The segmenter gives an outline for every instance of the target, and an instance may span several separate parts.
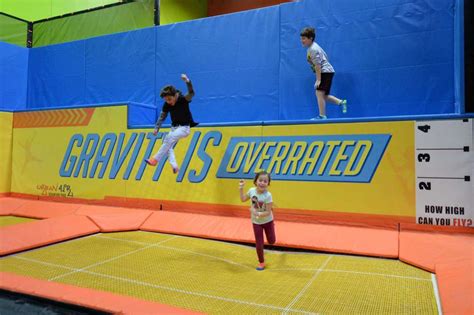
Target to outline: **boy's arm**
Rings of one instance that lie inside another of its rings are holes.
[[[316,77],[316,81],[315,88],[317,88],[318,87],[321,80],[321,59],[318,53],[314,51],[311,51],[310,54],[311,63],[314,65],[314,70]]]
[[[156,136],[159,130],[160,129],[163,122],[166,118],[167,116],[167,112],[161,111],[160,115],[155,125],[155,130],[154,128],[153,134]]]
[[[319,87],[319,85],[321,81],[321,68],[319,64],[316,64],[315,67],[316,81],[315,88]]]
[[[187,101],[189,102],[191,101],[193,96],[195,95],[194,91],[193,86],[190,79],[188,78],[186,74],[182,74],[181,77],[184,82],[185,82],[187,87],[188,93],[184,96]]]

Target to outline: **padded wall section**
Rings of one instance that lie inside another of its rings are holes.
[[[5,109],[12,110],[25,108],[27,101],[27,91],[28,64],[29,54],[28,49],[9,44],[0,41],[0,109]]]
[[[34,49],[30,49],[30,62],[28,80],[28,108],[41,108],[59,106],[85,104],[85,86],[86,82],[85,75],[85,51],[86,41],[78,41],[59,45],[55,45],[47,47]]]
[[[93,11],[37,23],[34,24],[33,47],[37,47],[83,39],[102,35],[127,31],[152,26],[154,25],[154,17],[153,13],[154,7],[154,0],[140,0],[134,2]]]
[[[187,73],[193,81],[196,94],[191,106],[195,120],[202,122],[219,122],[278,119],[279,12],[278,6],[264,9],[171,25],[157,28],[156,73],[157,92],[164,84],[174,84],[180,89],[186,89],[180,78],[180,73]],[[159,101],[158,107],[162,108]]]
[[[103,37],[94,38],[86,41],[86,102],[93,103],[97,103],[121,101],[133,101],[141,103],[154,104],[154,69],[155,63],[153,54],[155,47],[154,27],[141,30],[111,35]]]
[[[133,100],[137,102],[152,104],[154,100],[154,58],[155,40],[153,27],[141,30],[117,34],[57,45],[32,49],[29,77],[29,108],[36,108],[113,102],[117,100]]]
[[[316,115],[316,101],[313,90],[315,77],[306,61],[306,49],[301,45],[299,33],[304,26],[313,26],[317,29],[316,40],[325,50],[336,72],[331,93],[341,98],[347,98],[350,105],[349,117],[431,114],[449,113],[454,111],[454,66],[453,62],[454,46],[454,12],[455,0],[371,1],[360,0],[344,1],[321,0],[319,1],[302,1],[281,5],[281,37],[280,92],[281,119],[305,119]],[[340,110],[335,106],[328,106],[329,117],[340,117]]]
[[[0,41],[8,43],[17,45],[22,47],[26,47],[27,31],[27,23],[4,15],[0,14]],[[1,9],[0,12],[4,12]]]

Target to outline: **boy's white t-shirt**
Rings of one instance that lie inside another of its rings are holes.
[[[273,202],[271,193],[268,190],[261,194],[258,193],[256,187],[251,187],[247,193],[247,194],[250,199],[251,203],[251,207],[257,211],[257,212],[261,212],[266,211],[266,204]],[[255,217],[252,212],[251,217],[252,223],[257,224],[264,224],[273,221],[273,212],[270,212],[270,215],[263,217],[258,217],[260,218]]]
[[[325,51],[315,42],[313,42],[311,46],[307,49],[307,59],[314,73],[316,71],[315,68],[316,64],[319,64],[321,68],[321,72],[324,73],[335,73],[334,69],[330,63],[329,63],[327,55]]]

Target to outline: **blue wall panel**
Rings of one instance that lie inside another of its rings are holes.
[[[141,30],[115,34],[93,38],[86,41],[85,58],[86,80],[86,102],[91,103],[103,103],[121,101],[132,101],[142,103],[154,104],[155,94],[154,90],[155,64],[154,56],[155,44],[155,28],[148,28]]]
[[[194,83],[196,95],[192,103],[192,109],[195,120],[202,122],[219,122],[278,119],[279,26],[279,7],[273,7],[257,10],[164,26],[157,28],[157,48],[156,53],[157,67],[156,74],[157,92],[166,84],[172,84],[185,91],[185,85],[179,78],[181,73],[187,73]],[[160,109],[162,103],[158,96],[157,102]]]
[[[28,50],[18,46],[0,42],[0,109],[4,109],[13,110],[26,108],[27,100],[27,88],[28,66]]]
[[[301,45],[299,33],[304,26],[314,26],[317,30],[317,41],[326,51],[336,71],[331,94],[348,99],[349,109],[348,117],[366,117],[455,113],[455,47],[454,30],[457,0],[305,0],[272,7],[105,36],[59,45],[30,49],[28,85],[28,107],[62,106],[129,101],[153,105],[160,111],[162,104],[158,91],[166,84],[176,85],[178,89],[185,90],[185,85],[180,79],[180,73],[187,73],[194,82],[196,94],[191,106],[196,121],[204,122],[223,122],[298,119],[306,119],[317,115],[317,105],[313,88],[315,76],[306,61],[306,49]],[[338,107],[327,105],[328,116],[335,118],[342,116]],[[10,92],[2,90],[3,99]]]
[[[85,70],[85,40],[56,45],[47,46],[39,48],[30,49],[30,60],[28,80],[28,108],[41,108],[59,106],[81,105],[87,103],[85,96],[85,85],[86,81]]]
[[[280,119],[303,119],[315,116],[317,112],[317,105],[313,90],[314,75],[305,61],[306,49],[300,45],[299,31],[306,26],[314,26],[316,30],[316,41],[325,49],[336,72],[331,93],[341,98],[347,98],[350,106],[347,117],[448,113],[454,112],[454,5],[455,1],[439,0],[404,0],[340,1],[326,0],[312,1],[309,0],[281,5],[280,112]],[[327,105],[328,113],[330,117],[343,117],[337,106]],[[294,90],[300,95],[298,105],[294,102]],[[294,106],[299,106],[299,111],[293,110]]]

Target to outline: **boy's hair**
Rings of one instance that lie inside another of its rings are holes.
[[[259,177],[259,176],[264,175],[266,175],[268,178],[268,185],[270,185],[271,179],[271,177],[269,173],[265,171],[261,171],[257,173],[256,174],[253,182],[256,186],[256,182]]]
[[[300,34],[301,37],[306,37],[312,39],[314,42],[315,36],[315,29],[312,27],[304,27]]]
[[[167,85],[161,89],[160,96],[162,98],[166,96],[174,96],[177,92],[176,88],[174,86],[170,85]]]

